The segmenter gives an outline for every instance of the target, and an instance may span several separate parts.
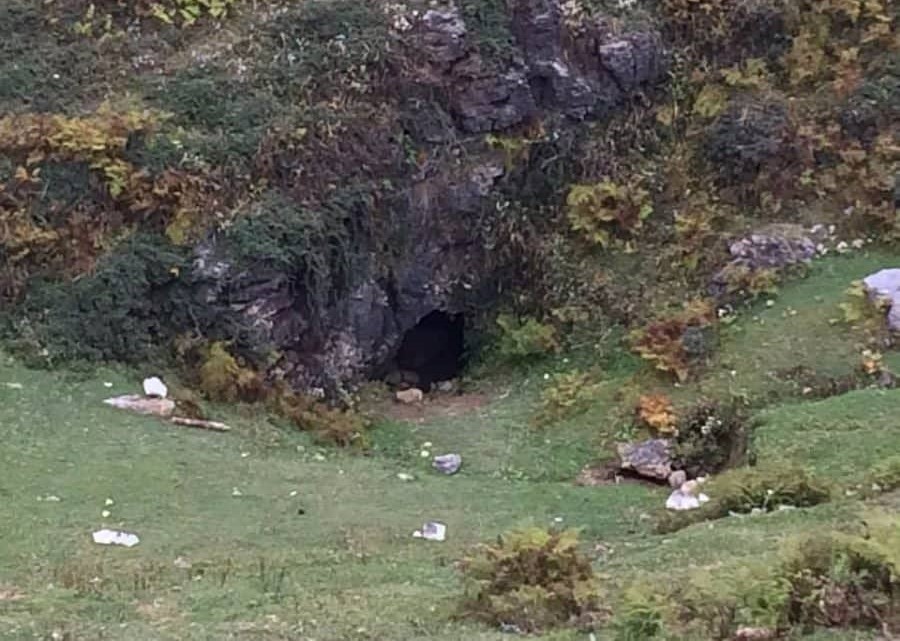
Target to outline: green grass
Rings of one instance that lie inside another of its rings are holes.
[[[465,414],[413,423],[385,422],[374,431],[372,452],[364,455],[315,448],[305,435],[277,426],[253,408],[220,409],[235,429],[227,434],[189,430],[111,409],[100,403],[105,396],[136,390],[139,380],[127,370],[103,369],[87,374],[29,370],[4,356],[0,361],[0,521],[0,588],[14,586],[25,597],[0,602],[0,639],[49,638],[54,631],[74,639],[374,639],[408,640],[504,639],[499,632],[458,621],[455,608],[462,587],[453,564],[474,544],[519,526],[561,524],[581,528],[585,547],[611,549],[596,562],[614,605],[619,590],[640,579],[660,581],[750,563],[775,563],[784,538],[818,529],[852,528],[860,521],[863,504],[852,496],[810,509],[700,523],[666,537],[652,534],[652,515],[664,501],[666,490],[631,484],[593,488],[574,487],[571,480],[583,465],[606,455],[603,448],[620,430],[615,390],[632,379],[634,360],[608,366],[605,381],[591,410],[562,424],[537,430],[528,426],[545,374],[573,367],[561,360],[491,385],[493,401]],[[821,262],[808,279],[786,285],[774,304],[743,315],[723,343],[719,368],[741,366],[733,384],[758,393],[776,384],[767,371],[799,361],[830,372],[850,371],[856,359],[855,337],[829,321],[847,283],[888,258],[872,254]],[[761,460],[782,459],[798,462],[851,488],[875,461],[900,449],[900,432],[892,418],[900,407],[900,391],[863,391],[812,403],[793,398],[762,410],[754,446]],[[137,532],[143,541],[136,549],[106,548],[91,543],[90,532],[105,525]],[[454,477],[437,476],[420,453],[427,441],[433,453],[456,451],[464,456],[464,469]],[[412,531],[432,518],[449,524],[449,539],[443,544],[412,539]],[[674,391],[688,396],[720,388],[723,378],[714,366],[700,383]],[[869,638],[860,633],[846,632],[807,637],[823,641]],[[541,639],[585,639],[575,632],[557,632]],[[173,564],[178,556],[191,561],[190,570]],[[885,510],[897,503],[894,495],[881,499]],[[416,481],[401,482],[399,472],[414,474]],[[57,495],[60,503],[37,499]]]

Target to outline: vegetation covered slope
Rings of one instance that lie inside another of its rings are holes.
[[[895,4],[878,0],[661,0],[657,2],[464,2],[456,6],[315,0],[114,2],[8,0],[0,8],[0,289],[5,344],[0,371],[0,517],[0,636],[13,639],[498,639],[507,632],[534,631],[538,638],[679,639],[730,639],[747,626],[786,638],[867,639],[896,630],[898,605],[896,362],[878,314],[851,283],[896,261],[898,50]],[[481,350],[473,377],[483,394],[442,415],[413,408],[412,420],[362,419],[355,384],[383,364],[405,331],[433,308],[462,313]],[[101,398],[134,389],[140,373],[108,364],[118,361],[164,368],[206,396],[187,399],[201,413],[208,400],[246,403],[213,409],[235,426],[231,435],[193,433],[103,407]],[[652,435],[675,437],[680,465],[715,472],[708,506],[685,515],[664,515],[665,489],[606,476],[615,444]],[[143,541],[132,550],[96,547],[89,532],[103,525],[136,531]],[[526,532],[472,552],[471,546],[528,526],[581,529],[581,540]],[[429,455],[461,451],[464,472],[445,478],[429,470]],[[448,524],[448,541],[429,543],[410,536],[427,519]],[[496,579],[504,562],[526,567],[506,583]],[[546,583],[555,562],[578,575]],[[778,259],[756,260],[754,234]],[[306,398],[296,390],[322,392],[341,409]],[[535,580],[521,559],[538,558]],[[354,449],[322,447],[323,438]]]
[[[535,430],[528,419],[537,409],[544,371],[565,371],[573,363],[549,362],[529,375],[481,381],[493,398],[487,405],[457,415],[378,424],[370,457],[316,447],[302,434],[270,422],[251,408],[225,410],[235,430],[228,435],[187,431],[108,408],[99,401],[111,393],[131,390],[136,382],[130,371],[104,369],[88,374],[28,370],[6,355],[0,368],[4,544],[0,559],[0,634],[5,638],[232,639],[500,639],[505,634],[457,619],[464,588],[454,564],[475,544],[520,526],[576,527],[598,573],[614,622],[595,631],[598,639],[652,638],[622,636],[647,607],[672,636],[687,624],[686,639],[726,638],[705,624],[719,620],[724,629],[777,616],[777,609],[752,600],[779,563],[788,540],[818,531],[860,532],[864,522],[874,527],[879,513],[896,517],[897,497],[889,492],[863,501],[870,468],[900,450],[894,418],[900,398],[897,391],[865,390],[824,400],[785,399],[760,412],[754,447],[759,461],[802,464],[834,484],[834,500],[812,508],[728,518],[656,535],[654,522],[667,491],[639,483],[580,488],[571,482],[581,467],[607,455],[602,443],[619,438],[630,422],[619,420],[614,391],[644,376],[638,362],[617,355],[614,341],[599,359],[609,374],[585,413],[548,428]],[[762,354],[771,352],[769,341],[804,340],[803,314],[835,312],[846,283],[889,256],[880,254],[825,260],[806,281],[786,286],[775,306],[758,309],[752,336],[739,330],[722,346],[722,363],[744,362],[733,379],[735,387],[752,389],[769,378]],[[831,325],[818,333],[818,350],[796,352],[796,362],[837,375],[855,370],[856,359],[820,361],[844,349],[847,328]],[[90,543],[90,532],[105,524],[139,533],[141,544],[130,550],[104,548]],[[452,478],[435,474],[420,450],[462,452],[464,470]],[[426,520],[441,520],[449,526],[448,541],[436,544],[410,536]],[[864,639],[868,633],[847,631],[807,638]],[[537,638],[576,639],[584,634],[547,631]],[[657,594],[646,586],[672,586],[677,594]],[[669,615],[669,608],[684,603],[695,609]],[[703,380],[715,385],[716,367]]]

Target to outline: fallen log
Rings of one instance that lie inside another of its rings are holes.
[[[174,416],[169,420],[175,424],[184,426],[223,432],[230,431],[231,428],[224,423],[199,419],[194,419]]]

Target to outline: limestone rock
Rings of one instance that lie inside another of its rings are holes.
[[[774,641],[777,637],[777,632],[771,628],[751,627],[742,627],[737,629],[731,641]]]
[[[412,388],[405,390],[401,390],[396,393],[395,397],[398,402],[405,404],[417,404],[422,403],[424,399],[424,395],[423,391],[417,388]]]
[[[165,399],[167,397],[168,391],[167,387],[160,378],[156,377],[144,378],[143,385],[144,394],[149,397],[161,398]]]
[[[671,441],[667,439],[651,439],[639,442],[620,444],[618,448],[621,469],[633,472],[647,478],[660,481],[667,481],[672,472],[672,460]]]
[[[700,503],[699,498],[688,493],[683,492],[679,489],[673,491],[667,500],[665,505],[666,509],[676,511],[682,511],[696,509],[700,508]]]
[[[866,277],[863,282],[871,298],[885,300],[889,306],[887,320],[888,326],[891,331],[900,332],[900,268],[891,268],[879,271]]]
[[[466,42],[467,28],[458,8],[450,7],[442,10],[429,10],[422,16],[419,29],[420,47],[431,61],[437,63],[451,63],[462,58],[466,51]]]
[[[432,464],[433,467],[440,472],[447,475],[452,475],[459,471],[463,460],[459,454],[447,454],[434,457]]]
[[[110,406],[135,412],[140,414],[158,416],[158,417],[167,418],[171,417],[175,409],[175,402],[169,399],[154,397],[146,397],[138,395],[125,395],[104,400],[104,403]]]
[[[765,227],[736,240],[728,247],[732,259],[714,275],[709,289],[712,296],[720,300],[725,299],[733,293],[730,289],[730,275],[739,272],[756,272],[762,270],[779,270],[795,265],[808,263],[816,256],[816,243],[811,234],[799,225],[787,224],[777,224]]]
[[[681,487],[687,480],[686,473],[682,470],[676,470],[669,476],[668,480],[669,484],[673,489],[677,489]]]

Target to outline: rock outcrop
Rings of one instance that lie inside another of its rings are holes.
[[[244,341],[282,354],[275,371],[299,388],[340,397],[346,385],[380,373],[397,352],[405,333],[434,310],[457,314],[495,295],[483,245],[477,233],[479,221],[507,174],[502,153],[484,149],[482,133],[503,131],[527,123],[539,115],[560,115],[575,126],[580,119],[602,116],[663,76],[666,59],[659,36],[648,31],[619,34],[598,20],[573,31],[563,23],[557,0],[517,0],[510,9],[512,49],[507,55],[486,55],[479,47],[459,9],[452,5],[429,10],[413,19],[402,37],[402,62],[397,63],[398,102],[402,129],[421,145],[434,145],[432,154],[410,175],[391,175],[395,196],[391,204],[391,225],[399,240],[390,244],[387,260],[383,249],[360,251],[373,257],[356,265],[345,289],[334,288],[326,305],[313,309],[303,303],[297,275],[269,265],[239,266],[220,239],[212,238],[197,248],[193,275],[204,303],[236,317]],[[286,176],[290,173],[289,160],[281,160]],[[374,160],[372,174],[383,170]]]
[[[656,82],[664,75],[667,65],[661,40],[655,32],[642,30],[618,35],[602,19],[587,23],[573,30],[563,23],[558,0],[517,0],[511,4],[511,30],[519,50],[501,67],[497,61],[488,62],[470,41],[468,29],[457,7],[426,11],[416,27],[415,44],[424,63],[422,77],[448,94],[450,110],[464,132],[473,133],[503,130],[525,122],[543,110],[556,111],[577,119],[602,116],[640,90]]]

